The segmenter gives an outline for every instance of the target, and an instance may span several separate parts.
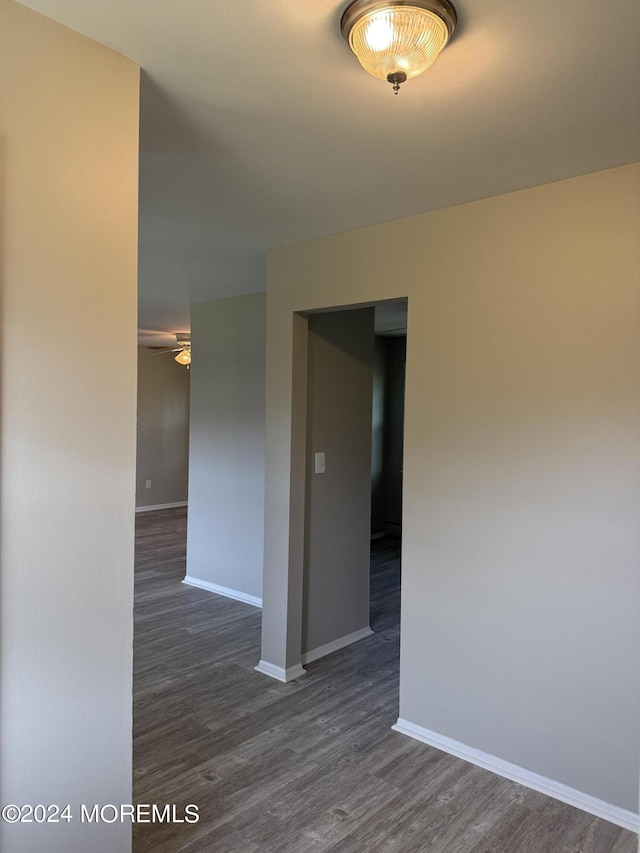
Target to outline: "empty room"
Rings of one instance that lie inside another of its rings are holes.
[[[640,298],[640,5],[636,2],[508,0],[187,0],[174,4],[140,0],[0,0],[0,256],[0,850],[10,853],[636,853],[640,794]]]

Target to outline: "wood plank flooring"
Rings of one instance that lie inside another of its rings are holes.
[[[455,853],[635,853],[637,836],[391,731],[397,717],[399,637],[399,564],[396,541],[388,538],[374,542],[372,578],[372,626],[376,635],[308,666],[308,676],[286,686],[253,671],[260,652],[260,610],[181,584],[185,562],[186,510],[176,509],[140,514],[137,519],[134,685],[134,799],[139,803],[198,804],[201,821],[196,824],[138,824],[134,830],[134,853]]]

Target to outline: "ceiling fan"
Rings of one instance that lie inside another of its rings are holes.
[[[163,355],[170,353],[178,353],[174,358],[175,361],[189,368],[191,361],[191,346],[190,333],[178,333],[175,335],[176,339],[177,347],[169,349],[165,348],[158,352],[154,353],[154,356]]]

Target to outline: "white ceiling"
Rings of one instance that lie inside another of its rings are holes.
[[[619,0],[614,4],[584,0],[456,0],[460,25],[450,44],[427,74],[405,84],[396,98],[387,84],[364,73],[340,36],[339,19],[347,3],[330,0],[28,0],[27,5],[124,54],[143,67],[141,95],[140,327],[174,332],[189,328],[188,303],[264,288],[264,252],[267,247],[342,231],[630,162],[640,159],[640,113],[638,109],[640,2]]]

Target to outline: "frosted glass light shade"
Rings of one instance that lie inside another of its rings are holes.
[[[456,23],[455,11],[446,0],[414,0],[410,2],[399,0],[357,0],[346,10],[342,23],[343,35],[364,69],[377,78],[401,83],[424,72],[435,60],[450,38]]]
[[[189,349],[185,348],[175,357],[175,361],[183,365],[189,365],[191,362],[191,354]]]

